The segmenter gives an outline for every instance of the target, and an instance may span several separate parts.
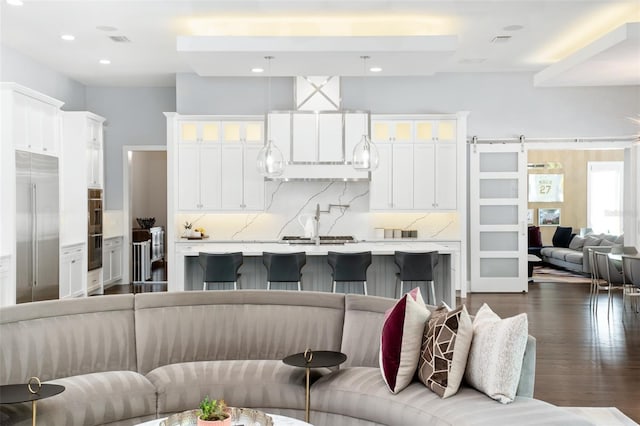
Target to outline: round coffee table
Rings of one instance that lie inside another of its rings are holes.
[[[61,385],[52,384],[48,384],[31,384],[31,389],[29,388],[29,384],[18,384],[4,385],[0,386],[0,404],[12,404],[32,401],[32,425],[35,426],[36,422],[37,411],[36,402],[41,399],[44,399],[56,395],[64,391],[65,387]]]
[[[347,357],[344,353],[333,351],[312,351],[308,349],[304,352],[295,354],[286,357],[282,360],[285,364],[297,367],[305,368],[306,374],[305,422],[309,422],[310,400],[310,369],[313,368],[334,367],[346,361]]]
[[[266,413],[273,419],[274,426],[313,426],[308,423],[304,422],[300,420],[284,416]],[[145,422],[137,425],[138,426],[157,426],[161,424],[159,423],[167,418],[157,419]]]

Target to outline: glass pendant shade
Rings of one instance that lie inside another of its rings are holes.
[[[360,141],[354,148],[352,161],[353,169],[367,171],[373,171],[378,168],[379,160],[379,155],[376,146],[370,140],[368,135],[364,134]]]
[[[257,157],[257,166],[259,173],[268,178],[272,178],[280,176],[284,171],[285,163],[283,155],[280,150],[270,138],[265,145],[260,150]]]

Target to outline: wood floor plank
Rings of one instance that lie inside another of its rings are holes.
[[[589,302],[589,284],[563,283],[531,283],[527,294],[491,294],[471,293],[464,302],[472,315],[486,302],[501,318],[524,312],[528,313],[529,331],[537,340],[536,380],[534,394],[536,398],[561,406],[617,407],[636,422],[640,422],[640,314],[636,314],[629,305],[623,310],[621,293],[614,294],[613,310],[607,320],[607,302],[604,293],[600,296],[597,316],[592,312]]]

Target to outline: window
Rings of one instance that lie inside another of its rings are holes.
[[[615,235],[622,234],[623,230],[622,216],[623,210],[623,199],[624,163],[620,161],[613,162],[588,162],[587,193],[587,219],[588,227],[592,228],[594,233],[603,233]]]

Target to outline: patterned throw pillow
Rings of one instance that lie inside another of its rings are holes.
[[[442,398],[446,398],[455,394],[458,390],[464,375],[467,359],[473,336],[473,326],[469,315],[464,305],[452,311],[444,304],[434,312],[429,320],[423,336],[421,356],[419,362],[418,372],[419,378],[425,385]]]
[[[420,354],[420,350],[425,324],[431,314],[425,305],[420,293],[419,288],[415,288],[398,300],[394,306],[386,312],[382,328],[379,358],[379,364],[383,378],[389,390],[394,394],[399,392],[410,384],[415,374]]]
[[[490,309],[488,305],[483,304],[476,315],[473,322],[473,338],[464,377],[468,384],[492,398],[502,403],[509,403],[514,400],[519,382],[528,334],[528,321],[525,313],[508,318],[502,319]]]

